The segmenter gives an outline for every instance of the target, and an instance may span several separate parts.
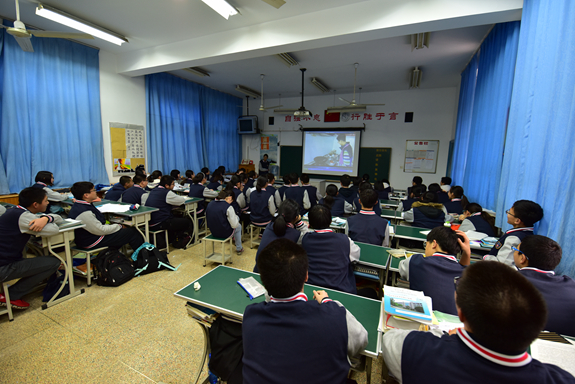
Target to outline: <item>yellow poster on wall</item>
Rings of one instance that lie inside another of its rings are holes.
[[[145,130],[143,126],[120,123],[110,123],[110,132],[112,159],[113,175],[118,176],[127,175],[132,176],[135,172],[136,167],[140,165],[145,165],[145,158],[146,160]]]

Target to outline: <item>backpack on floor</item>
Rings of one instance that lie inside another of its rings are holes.
[[[174,268],[169,262],[168,257],[166,252],[160,251],[153,245],[149,243],[144,243],[136,250],[134,252],[131,257],[134,263],[135,269],[135,276],[142,275],[158,271],[165,268],[174,271],[178,269],[181,264]]]
[[[126,257],[117,249],[107,249],[99,254],[93,263],[95,270],[95,274],[99,286],[120,286],[134,277],[134,268],[131,260]]]

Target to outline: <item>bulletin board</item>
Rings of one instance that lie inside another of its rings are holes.
[[[143,126],[137,125],[118,123],[110,123],[110,131],[111,143],[113,176],[133,175],[138,165],[145,165],[145,153],[146,149],[145,136],[145,130]]]
[[[437,160],[439,147],[439,140],[406,140],[406,148],[404,166],[404,172],[409,173],[436,173]]]

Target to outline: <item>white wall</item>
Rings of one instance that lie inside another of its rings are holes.
[[[100,71],[100,95],[103,141],[104,145],[103,154],[110,183],[114,183],[118,181],[119,177],[112,177],[112,165],[110,133],[109,122],[115,122],[146,126],[145,85],[145,80],[143,76],[132,78],[117,74],[116,63],[116,56],[110,53],[100,51],[99,55]]]
[[[333,95],[305,97],[305,107],[315,114],[319,114],[321,122],[308,121],[294,122],[285,122],[285,115],[273,115],[273,110],[268,110],[265,114],[257,110],[256,101],[251,101],[250,114],[258,113],[259,124],[264,133],[275,133],[280,135],[280,145],[302,145],[302,134],[299,130],[299,124],[306,128],[362,127],[365,122],[366,129],[362,134],[361,147],[392,147],[390,171],[390,183],[397,188],[404,189],[411,184],[411,180],[416,174],[403,172],[406,140],[440,140],[436,174],[420,174],[425,184],[439,182],[441,177],[445,175],[448,157],[449,141],[454,137],[457,100],[457,88],[426,89],[387,92],[365,93],[361,96],[361,103],[384,103],[384,106],[369,106],[365,112],[360,113],[360,119],[341,123],[323,123],[324,108],[333,105]],[[259,135],[244,135],[242,143],[242,158],[248,158],[257,163],[259,159]],[[301,98],[282,99],[283,108],[300,108]],[[404,123],[405,112],[414,112],[413,123]],[[272,127],[268,125],[268,116],[275,116],[275,123]],[[264,100],[266,105],[277,105],[277,99]],[[373,120],[363,120],[363,113],[371,114]],[[390,112],[398,113],[397,120],[390,120]],[[380,120],[376,120],[377,112],[382,112],[386,115]],[[352,95],[337,95],[351,101]],[[344,105],[338,99],[335,105]]]

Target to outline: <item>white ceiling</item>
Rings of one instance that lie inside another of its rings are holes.
[[[85,42],[117,56],[118,72],[130,76],[166,71],[234,95],[244,96],[234,88],[238,84],[260,90],[260,74],[265,74],[265,95],[271,98],[297,96],[301,88],[301,74],[298,67],[287,67],[273,54],[289,51],[306,69],[305,95],[321,94],[308,80],[315,76],[339,94],[350,93],[353,88],[354,63],[359,62],[358,85],[363,92],[401,90],[407,89],[409,71],[418,65],[423,72],[422,88],[457,87],[460,73],[494,23],[521,19],[522,0],[289,0],[277,10],[260,0],[228,0],[242,13],[226,21],[199,0],[47,0],[46,4],[126,36],[129,42],[120,47],[98,39]],[[35,3],[30,0],[20,0],[21,19],[26,25],[54,31],[74,31],[66,27],[35,15]],[[408,34],[431,31],[430,47],[412,52]],[[0,0],[0,15],[8,19],[16,19],[14,0]],[[202,78],[177,69],[196,65],[210,72],[211,76]]]

